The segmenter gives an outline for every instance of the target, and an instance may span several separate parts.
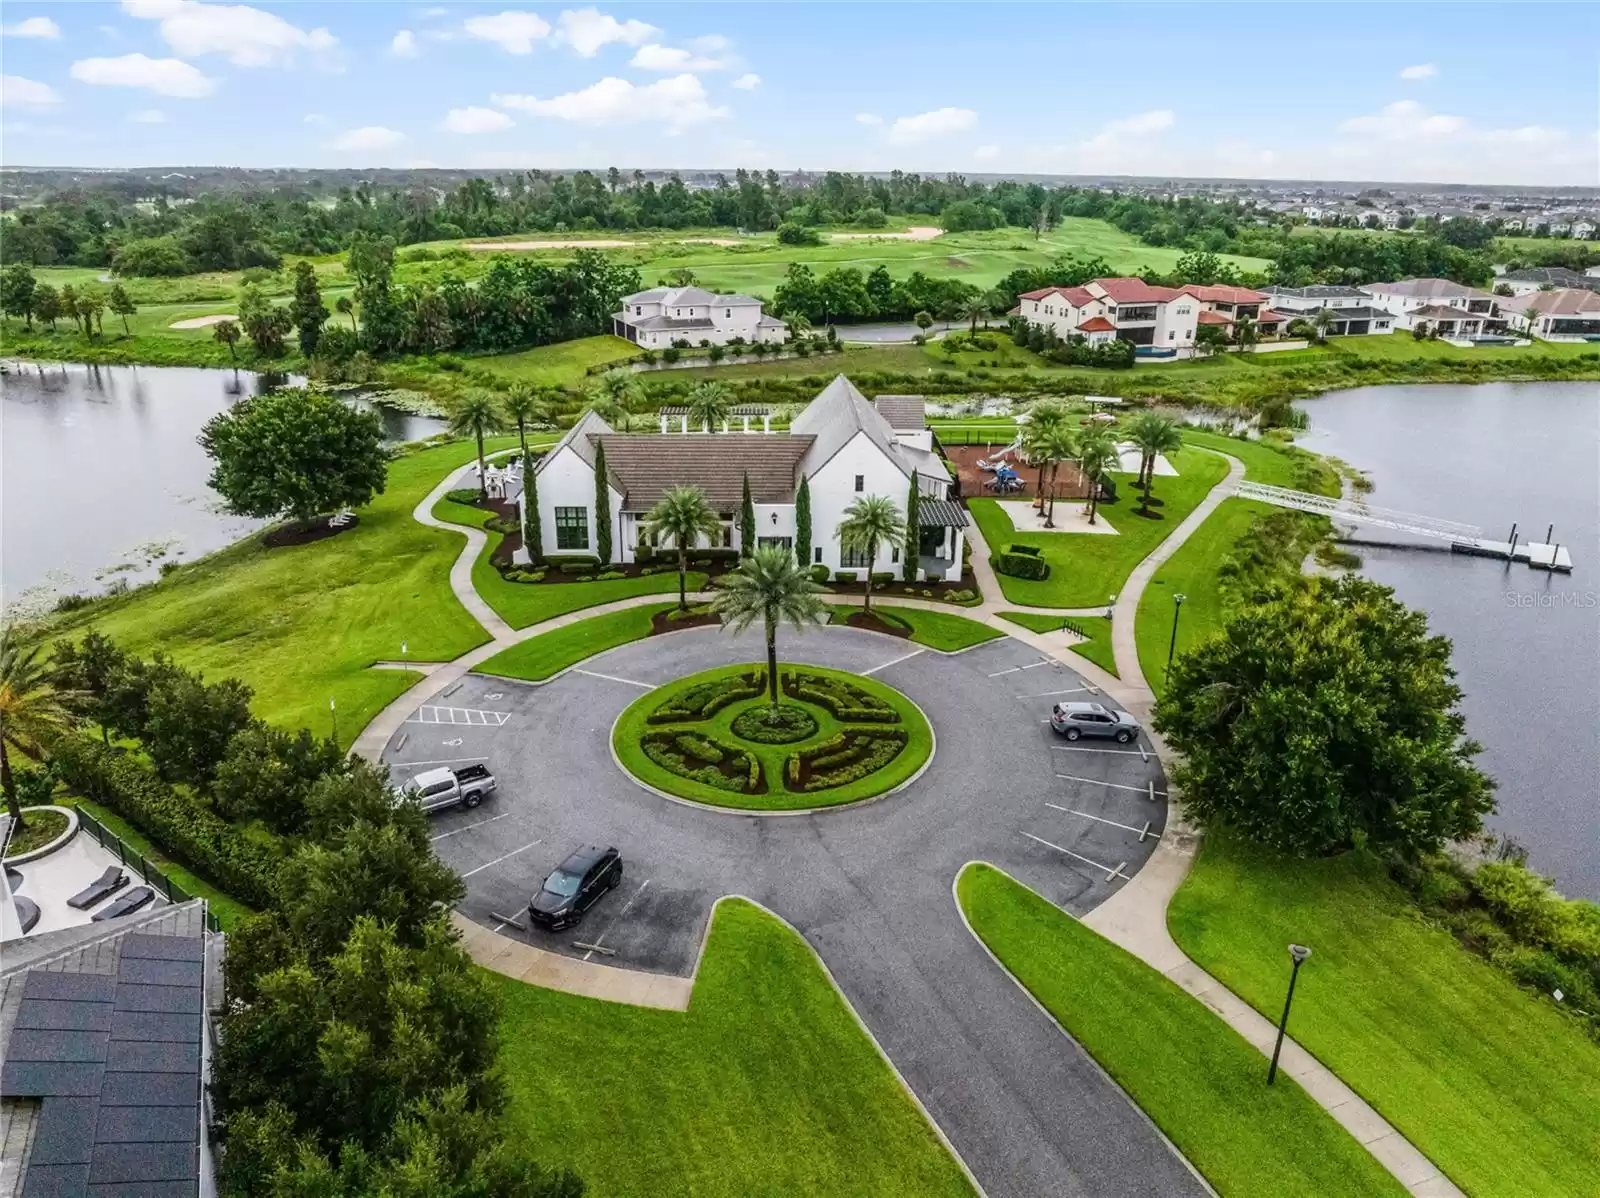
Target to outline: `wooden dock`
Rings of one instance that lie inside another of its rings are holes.
[[[1477,556],[1524,562],[1532,568],[1564,573],[1569,573],[1574,569],[1570,552],[1565,545],[1514,541],[1496,541],[1480,538],[1451,541],[1450,547],[1453,552]]]

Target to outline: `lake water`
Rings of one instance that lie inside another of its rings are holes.
[[[7,363],[0,391],[0,594],[9,605],[44,587],[57,593],[100,591],[116,579],[138,582],[155,574],[161,560],[187,560],[226,546],[258,523],[221,513],[219,497],[205,484],[212,466],[195,439],[207,419],[282,378],[228,370]],[[380,409],[391,441],[422,439],[440,430],[442,421]]]
[[[1555,540],[1570,547],[1575,569],[1566,575],[1534,570],[1523,564],[1413,549],[1359,547],[1365,575],[1395,588],[1399,599],[1428,612],[1431,628],[1452,638],[1469,734],[1486,746],[1479,762],[1499,783],[1493,827],[1528,847],[1531,865],[1554,878],[1566,894],[1600,899],[1600,386],[1584,383],[1380,387],[1341,392],[1302,404],[1313,425],[1301,444],[1340,457],[1372,478],[1372,504],[1482,526],[1484,536],[1505,540],[1517,521],[1519,539],[1542,541],[1553,522]],[[1406,541],[1403,536],[1370,528],[1353,534],[1361,540]]]

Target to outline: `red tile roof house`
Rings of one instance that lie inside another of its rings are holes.
[[[1137,278],[1101,278],[1076,287],[1052,287],[1021,294],[1017,313],[1031,324],[1051,329],[1064,340],[1077,335],[1086,338],[1090,344],[1101,344],[1117,338],[1141,346],[1192,350],[1201,302],[1185,290],[1152,286]]]

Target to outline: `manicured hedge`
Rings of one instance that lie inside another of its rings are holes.
[[[791,755],[786,763],[785,780],[789,790],[816,791],[842,786],[876,772],[894,760],[906,746],[909,738],[903,729],[848,729],[809,750]]]
[[[991,555],[990,564],[995,573],[1027,580],[1041,581],[1049,577],[1051,567],[1043,558],[1027,553],[1002,552]]]
[[[729,676],[691,688],[664,703],[649,715],[648,723],[659,724],[706,720],[733,703],[762,695],[766,689],[766,671],[753,671],[747,673]]]
[[[892,706],[862,689],[840,679],[796,670],[782,675],[782,690],[790,697],[821,706],[842,722],[895,723],[901,719]]]
[[[642,749],[652,762],[677,776],[722,790],[740,793],[759,793],[762,788],[761,762],[753,755],[692,732],[651,732],[640,741]]]
[[[137,758],[84,737],[67,737],[54,747],[52,764],[61,780],[70,788],[116,812],[162,849],[233,897],[253,907],[264,908],[274,903],[274,881],[285,854],[275,837],[263,830],[247,834],[221,818],[201,800],[174,789]]]
[[[789,744],[804,740],[818,733],[817,720],[804,708],[785,704],[778,707],[776,720],[771,720],[771,708],[765,705],[753,707],[737,716],[731,724],[731,731],[740,738],[762,744]]]

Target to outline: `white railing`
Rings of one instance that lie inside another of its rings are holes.
[[[1341,498],[1333,498],[1265,484],[1243,481],[1237,485],[1236,496],[1276,506],[1325,515],[1331,518],[1451,541],[1479,540],[1483,530],[1478,526],[1383,508]]]

